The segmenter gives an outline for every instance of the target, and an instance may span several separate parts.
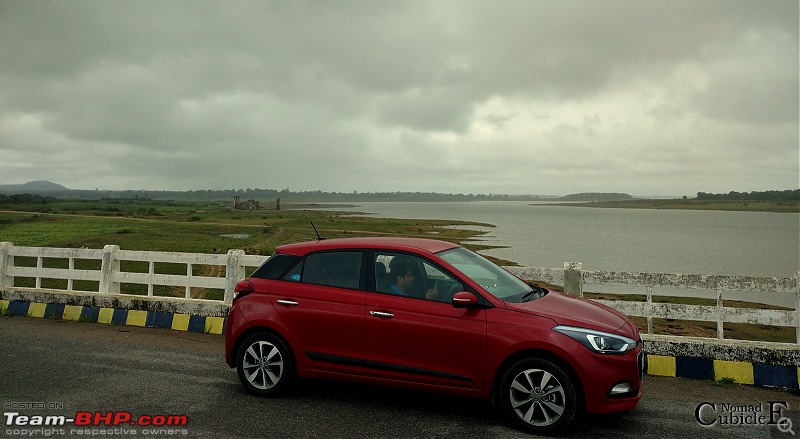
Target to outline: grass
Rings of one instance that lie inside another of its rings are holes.
[[[415,236],[441,239],[453,242],[465,241],[485,232],[444,227],[451,225],[493,226],[475,222],[373,218],[355,215],[351,212],[318,211],[295,208],[265,209],[250,212],[231,210],[229,203],[161,202],[149,200],[59,201],[41,205],[6,205],[0,215],[0,239],[21,246],[102,248],[105,244],[115,244],[126,250],[170,251],[200,253],[224,253],[233,248],[242,249],[249,254],[271,255],[279,244],[316,239],[311,223],[313,222],[322,235],[330,238],[353,236]],[[242,239],[226,237],[225,235],[247,235]]]
[[[729,385],[736,384],[736,380],[733,378],[727,377],[723,377],[718,380],[714,383],[719,386]]]

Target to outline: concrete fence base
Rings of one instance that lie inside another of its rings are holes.
[[[648,357],[648,374],[655,375],[721,381],[729,380],[736,383],[799,390],[800,377],[800,345],[785,343],[770,343],[749,341],[654,335],[643,336]]]
[[[157,297],[117,294],[110,295],[94,294],[89,295],[59,291],[49,292],[45,290],[29,291],[0,289],[0,312],[12,315],[135,326],[171,329],[185,331],[224,334],[225,319],[229,310],[228,306],[219,301]]]
[[[71,293],[60,291],[15,289],[0,289],[0,312],[13,315],[147,327],[219,334],[224,334],[225,320],[229,307],[220,301],[205,301],[117,294],[112,295]],[[800,347],[796,344],[759,342],[688,337],[643,335],[648,358],[648,374],[653,375],[733,382],[743,384],[796,390],[800,389]]]

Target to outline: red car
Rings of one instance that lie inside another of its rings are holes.
[[[237,370],[244,389],[255,395],[274,396],[284,392],[296,377],[320,378],[395,386],[487,399],[494,398],[514,425],[529,432],[551,434],[567,428],[581,413],[608,413],[634,409],[642,395],[642,378],[646,359],[639,330],[625,315],[605,306],[526,283],[476,253],[449,242],[412,238],[347,238],[284,245],[246,280],[240,282],[225,326],[226,363]]]

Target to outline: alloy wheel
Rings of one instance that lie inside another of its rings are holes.
[[[564,412],[566,404],[566,398],[564,389],[560,381],[548,371],[536,368],[523,370],[515,376],[511,383],[509,395],[511,406],[517,416],[526,423],[536,427],[546,427],[558,421]]]
[[[278,383],[283,375],[284,367],[284,359],[279,349],[270,342],[260,340],[251,344],[243,354],[242,365],[244,375],[248,382],[255,388],[261,390],[266,390],[271,388]]]

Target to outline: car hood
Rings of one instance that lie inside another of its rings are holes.
[[[574,326],[614,333],[633,338],[637,336],[635,325],[623,314],[607,306],[585,299],[570,296],[552,291],[546,295],[533,301],[521,303],[505,303],[508,309],[548,318],[554,320],[557,324]]]

